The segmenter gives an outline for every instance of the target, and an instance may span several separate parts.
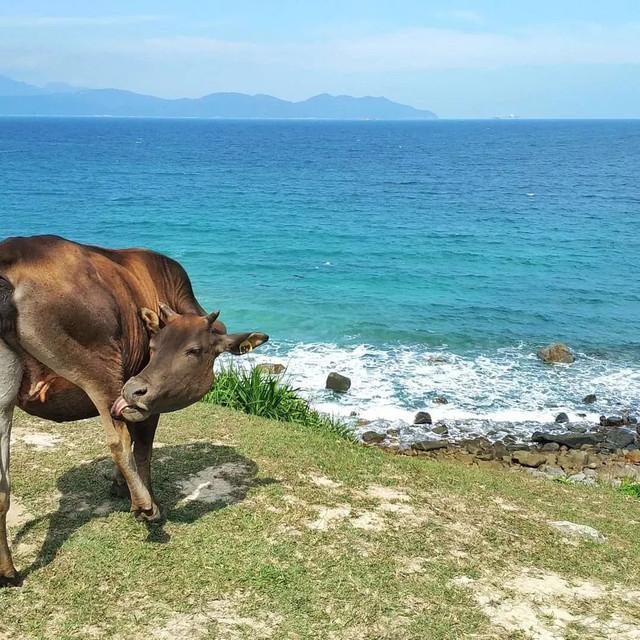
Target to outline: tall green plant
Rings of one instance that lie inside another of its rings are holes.
[[[286,422],[295,422],[315,428],[328,430],[348,439],[352,439],[351,431],[347,425],[332,417],[321,414],[312,408],[306,400],[298,395],[298,390],[273,375],[258,368],[248,369],[231,365],[222,368],[217,374],[212,389],[203,397],[203,402],[225,406],[253,415]]]

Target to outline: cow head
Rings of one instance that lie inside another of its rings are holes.
[[[213,384],[213,365],[217,356],[224,352],[242,355],[254,349],[268,340],[268,336],[262,333],[249,333],[227,334],[222,323],[216,322],[219,311],[206,316],[180,315],[166,305],[160,305],[161,316],[148,309],[141,309],[142,317],[150,334],[150,358],[146,367],[136,376],[127,381],[112,408],[112,416],[132,422],[139,422],[154,414],[170,412],[183,408],[201,399]]]

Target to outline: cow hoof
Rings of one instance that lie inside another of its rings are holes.
[[[136,509],[134,512],[135,517],[139,522],[152,523],[158,523],[162,521],[162,516],[159,508],[154,502],[151,509]]]
[[[0,576],[0,588],[11,587],[17,587],[22,585],[22,577],[18,572],[14,572],[12,575],[8,575]]]
[[[130,498],[130,493],[128,487],[126,483],[120,483],[114,480],[113,479],[110,489],[110,493],[113,497],[126,498]]]

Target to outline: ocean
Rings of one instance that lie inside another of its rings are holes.
[[[271,335],[270,342],[250,357],[255,362],[282,362],[288,366],[287,379],[324,412],[409,423],[418,409],[449,423],[452,434],[528,434],[566,411],[573,421],[593,422],[601,415],[640,411],[640,121],[452,121],[406,122],[234,121],[186,119],[48,118],[0,118],[0,236],[49,233],[110,247],[148,246],[178,259],[191,275],[199,301],[209,309],[219,308],[230,330],[261,330]],[[557,341],[566,342],[578,355],[574,365],[545,366],[534,356],[538,346]],[[336,370],[353,378],[350,392],[340,397],[323,389],[327,373]],[[595,392],[596,404],[584,406],[582,397]]]

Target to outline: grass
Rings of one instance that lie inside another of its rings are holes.
[[[344,440],[334,432],[295,422],[274,421],[201,402],[183,411],[162,417],[154,460],[154,492],[167,517],[164,526],[148,528],[132,519],[125,500],[110,498],[107,475],[111,467],[97,420],[57,425],[18,413],[13,436],[12,476],[14,504],[23,508],[22,521],[9,529],[16,562],[25,575],[24,587],[0,591],[0,637],[4,640],[140,639],[407,640],[476,638],[583,637],[587,627],[591,638],[633,639],[640,613],[640,502],[611,488],[569,486],[487,466],[473,467],[421,457],[394,456]],[[563,537],[548,521],[566,520],[595,527],[608,538],[605,544]],[[30,432],[47,433],[60,437],[51,447],[37,449],[22,437]]]
[[[348,426],[338,419],[318,412],[312,408],[306,400],[300,396],[298,391],[279,377],[256,367],[249,369],[236,365],[227,365],[217,372],[215,382],[211,389],[203,399],[205,403],[215,404],[238,410],[248,414],[285,422],[295,422],[310,427],[330,431],[348,439],[352,439],[352,433]]]
[[[640,483],[635,482],[628,480],[624,480],[618,488],[619,492],[625,495],[633,497],[640,498]]]

